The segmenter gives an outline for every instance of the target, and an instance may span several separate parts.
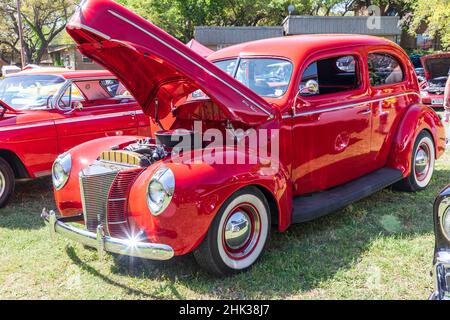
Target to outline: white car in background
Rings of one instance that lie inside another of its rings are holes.
[[[21,71],[22,70],[18,67],[14,65],[4,65],[6,66],[2,66],[1,71],[3,76],[6,76],[10,74],[16,73]]]

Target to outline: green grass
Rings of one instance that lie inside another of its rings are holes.
[[[250,299],[254,298],[269,299],[426,299],[433,289],[433,281],[430,274],[434,243],[432,216],[432,206],[435,196],[450,180],[450,151],[437,162],[436,175],[427,191],[416,193],[404,193],[384,190],[337,213],[306,224],[292,226],[286,233],[273,232],[269,248],[259,263],[249,271],[230,278],[218,279],[206,275],[196,264],[191,255],[164,262],[134,260],[108,255],[102,259],[98,258],[96,252],[60,237],[54,242],[50,241],[49,234],[39,216],[42,207],[55,208],[49,178],[18,184],[16,193],[9,206],[0,211],[0,299],[184,299]]]

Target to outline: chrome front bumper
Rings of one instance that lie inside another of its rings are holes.
[[[127,240],[106,236],[102,226],[97,226],[97,233],[90,232],[73,226],[68,224],[68,222],[74,222],[73,218],[69,217],[65,218],[57,218],[55,212],[43,209],[41,216],[49,227],[51,238],[54,239],[56,232],[64,237],[97,249],[101,255],[104,251],[108,252],[135,257],[154,260],[166,260],[171,259],[174,255],[173,249],[168,245],[136,241],[132,239],[127,239]]]
[[[435,260],[435,264],[433,268],[433,276],[435,283],[435,290],[429,298],[431,300],[450,300],[450,252],[444,251],[439,251],[436,255]]]

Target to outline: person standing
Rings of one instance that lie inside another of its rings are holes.
[[[444,96],[444,107],[446,111],[449,111],[450,109],[450,70],[449,68],[448,76],[445,87]]]
[[[444,125],[446,128],[447,146],[450,146],[450,70],[449,70],[444,92],[444,120],[445,124]]]

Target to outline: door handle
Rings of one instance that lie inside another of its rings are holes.
[[[124,115],[128,116],[132,116],[130,117],[135,118],[136,114],[136,112],[132,111],[134,112],[129,112],[124,114]]]
[[[358,114],[363,115],[368,115],[372,113],[372,111],[370,107],[369,109],[368,109],[358,112]]]

